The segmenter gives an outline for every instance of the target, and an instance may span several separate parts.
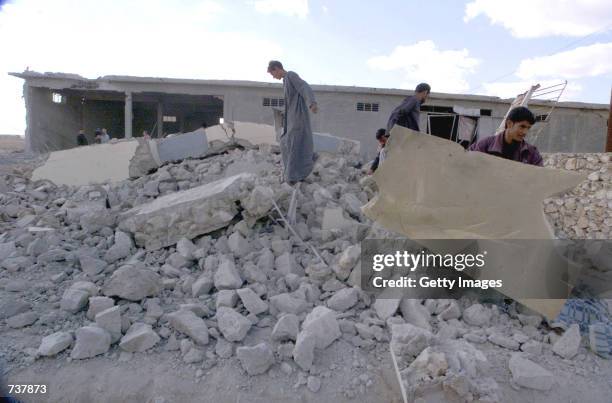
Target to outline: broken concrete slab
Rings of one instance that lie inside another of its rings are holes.
[[[552,373],[535,363],[521,356],[520,352],[512,355],[509,361],[509,368],[512,374],[513,380],[517,385],[536,390],[547,391],[551,389],[554,379]]]
[[[246,141],[253,146],[266,144],[271,145],[278,145],[274,126],[249,122],[234,121],[225,123],[222,125],[217,125],[204,129],[209,143],[218,142],[228,142],[232,138],[242,143]]]
[[[252,289],[248,288],[243,288],[236,291],[246,309],[253,315],[257,315],[267,311],[268,309],[268,304],[261,299]]]
[[[224,227],[231,221],[238,212],[235,202],[248,196],[250,187],[256,178],[252,175],[243,173],[184,191],[169,194],[158,198],[151,202],[136,207],[122,214],[119,225],[122,230],[132,233],[138,246],[145,246],[149,251],[172,245],[184,237],[191,239],[195,237]]]
[[[160,139],[155,143],[156,147],[156,153],[161,164],[172,161],[179,161],[188,158],[196,158],[205,156],[209,148],[207,134],[202,128],[194,131]]]
[[[324,230],[329,230],[338,229],[340,230],[349,228],[359,223],[357,221],[344,217],[343,210],[340,206],[336,208],[326,208],[323,212],[322,224],[321,229]]]
[[[359,154],[361,150],[361,143],[358,141],[346,138],[335,136],[328,133],[323,133],[313,132],[313,138],[314,152],[326,152],[336,154]]]
[[[81,147],[51,152],[46,162],[41,166],[35,169],[32,174],[32,180],[49,180],[58,185],[79,186],[111,182],[116,182],[130,178],[130,162],[136,151],[139,143],[135,140],[127,140]]]

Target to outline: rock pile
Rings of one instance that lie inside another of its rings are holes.
[[[557,354],[569,360],[582,349],[573,329],[560,339],[542,326],[542,318],[523,311],[500,312],[496,306],[476,304],[468,300],[375,300],[360,289],[360,240],[385,233],[362,215],[359,207],[373,197],[373,191],[360,185],[361,174],[354,155],[319,155],[312,177],[303,184],[297,195],[298,213],[295,234],[284,226],[275,205],[286,212],[292,188],[280,182],[280,156],[267,145],[254,150],[234,150],[204,159],[165,165],[151,175],[114,184],[71,187],[31,181],[19,175],[6,175],[7,192],[0,194],[0,324],[40,337],[39,349],[18,350],[2,345],[2,353],[13,367],[56,355],[69,355],[72,360],[156,351],[176,351],[182,361],[202,374],[222,360],[236,360],[248,375],[259,376],[277,364],[286,375],[297,371],[299,383],[315,393],[322,387],[318,359],[338,339],[362,350],[390,343],[409,393],[416,397],[435,387],[466,400],[499,401],[498,385],[487,371],[489,358],[475,345],[489,345],[508,354],[523,351],[508,364],[517,385],[545,389],[549,384],[546,370],[527,360],[541,354]],[[570,198],[576,202],[573,211],[590,222],[582,230],[589,236],[609,235],[610,211],[599,210],[601,203],[610,203],[610,192],[602,189],[611,177],[599,167],[598,176],[571,196],[547,202],[547,211],[562,229],[575,228],[564,219]],[[606,156],[590,157],[588,163],[609,163]],[[364,388],[372,384],[368,377],[357,383]]]

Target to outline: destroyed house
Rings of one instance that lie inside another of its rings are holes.
[[[113,138],[127,138],[141,136],[145,129],[154,137],[175,133],[192,131],[204,124],[210,126],[218,124],[220,120],[274,124],[274,110],[284,109],[282,85],[278,83],[244,81],[105,76],[95,79],[87,79],[78,75],[61,73],[41,73],[26,71],[10,75],[24,79],[24,96],[27,113],[26,146],[30,151],[41,152],[70,148],[76,145],[76,135],[82,127],[91,143],[96,128],[106,128]],[[373,157],[376,151],[375,131],[386,126],[389,115],[405,96],[413,94],[406,90],[326,85],[312,85],[320,107],[320,112],[312,117],[313,131],[360,141],[363,157]],[[608,105],[572,102],[555,103],[548,101],[532,100],[529,105],[539,119],[532,131],[539,135],[531,139],[542,152],[603,152],[605,146]],[[433,92],[421,108],[420,125],[421,131],[459,142],[467,131],[473,140],[493,135],[508,110],[512,100],[489,96],[449,94]]]

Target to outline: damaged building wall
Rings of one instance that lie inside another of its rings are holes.
[[[119,76],[105,76],[92,81],[73,74],[24,72],[11,74],[26,80],[28,85],[58,90],[75,88],[81,91],[116,92],[122,97],[128,93],[134,94],[133,106],[134,114],[132,133],[136,136],[152,128],[137,116],[140,107],[146,115],[157,112],[144,103],[139,107],[143,94],[156,94],[160,96],[205,96],[222,99],[223,105],[222,117],[227,121],[236,121],[273,124],[273,108],[282,108],[282,84],[244,81],[175,79]],[[358,87],[319,85],[312,85],[320,106],[320,112],[312,117],[313,131],[361,141],[363,157],[371,158],[375,155],[377,145],[373,135],[378,128],[385,127],[390,113],[412,91]],[[563,102],[557,105],[550,122],[546,125],[537,139],[532,139],[542,152],[601,152],[604,148],[608,105]],[[509,108],[510,101],[488,96],[433,93],[423,107],[459,107],[482,110],[484,114],[479,121],[479,136],[492,135]],[[27,111],[34,116],[44,107],[47,114],[64,114],[69,112],[62,108],[41,106],[35,99],[26,96]],[[201,115],[192,119],[183,117],[183,126],[168,124],[167,134],[176,131],[189,132],[200,119]],[[53,133],[39,131],[36,120],[29,119],[27,136],[36,137],[44,136],[55,137]],[[534,100],[530,106],[538,116],[550,113],[552,104]],[[424,109],[421,113],[421,130],[426,131],[428,114],[434,113]],[[204,119],[210,126],[218,122],[219,110]],[[74,131],[70,130],[70,142],[61,142],[63,149],[73,144]],[[33,138],[32,145],[38,145],[42,140]],[[534,134],[542,123],[538,123],[532,130]],[[122,112],[116,114],[121,121]]]

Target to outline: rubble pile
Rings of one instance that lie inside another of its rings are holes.
[[[588,174],[588,179],[572,191],[561,197],[548,199],[545,203],[544,210],[554,226],[556,234],[559,238],[588,239],[612,239],[612,162],[610,153],[575,154],[565,153],[557,153],[544,155],[544,166],[579,172]]]
[[[326,350],[340,339],[357,349],[388,348],[389,341],[407,393],[415,397],[437,392],[449,394],[462,401],[500,401],[499,385],[489,371],[491,356],[505,356],[504,376],[520,387],[549,390],[553,379],[540,358],[569,360],[586,351],[572,327],[561,337],[543,325],[543,317],[513,307],[506,313],[494,305],[481,305],[469,300],[377,300],[360,289],[360,242],[367,237],[381,237],[387,233],[362,215],[360,207],[373,197],[373,188],[359,184],[363,176],[355,155],[319,154],[312,176],[298,190],[297,222],[289,229],[276,207],[285,213],[293,189],[280,181],[280,157],[269,145],[253,149],[236,149],[220,155],[165,165],[152,174],[114,184],[68,187],[13,174],[4,177],[8,191],[0,194],[0,326],[39,337],[39,348],[16,349],[2,343],[0,354],[15,368],[49,357],[80,360],[103,355],[125,361],[133,354],[171,350],[200,377],[223,360],[235,360],[250,377],[265,374],[275,365],[285,374],[296,373],[297,384],[315,393],[320,389],[323,376],[317,363]],[[353,397],[373,383],[366,373],[345,389],[346,396]],[[602,170],[598,182],[578,191],[588,192],[610,178]],[[598,208],[592,203],[593,209],[579,209],[589,221]],[[571,196],[546,204],[565,208]],[[608,224],[611,218],[604,218],[595,222]],[[602,200],[609,202],[609,190]]]

